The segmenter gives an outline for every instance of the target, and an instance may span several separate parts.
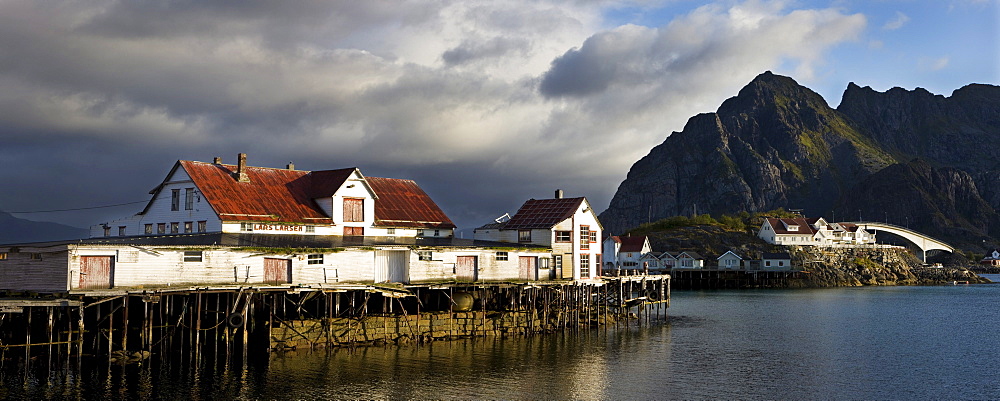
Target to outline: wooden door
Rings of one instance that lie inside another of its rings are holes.
[[[286,284],[291,282],[291,261],[286,259],[268,258],[264,258],[264,284]]]
[[[477,256],[458,256],[456,263],[456,279],[462,281],[477,281]]]
[[[363,203],[364,199],[352,198],[346,198],[343,200],[344,212],[344,216],[343,221],[348,222],[364,222],[364,208]]]
[[[380,283],[388,282],[405,283],[409,283],[407,257],[410,251],[395,251],[379,250],[375,252],[375,282]]]
[[[113,256],[80,256],[80,274],[79,289],[108,289],[113,288],[113,279],[114,263]]]
[[[363,236],[364,234],[364,227],[344,227],[344,235],[347,236]]]
[[[536,280],[536,258],[528,256],[519,256],[519,278],[526,280]]]

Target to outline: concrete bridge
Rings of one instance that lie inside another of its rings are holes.
[[[922,250],[923,254],[923,260],[926,264],[926,253],[930,250],[942,250],[950,253],[954,253],[954,248],[946,243],[916,231],[903,227],[880,222],[864,221],[859,222],[850,222],[873,232],[882,231],[892,233],[901,237],[912,243]]]

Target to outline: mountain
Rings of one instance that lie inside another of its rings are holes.
[[[714,215],[766,211],[778,208],[801,209],[807,216],[823,216],[843,221],[861,218],[905,225],[943,238],[983,243],[983,236],[993,237],[1000,228],[1000,147],[988,146],[1000,137],[1000,86],[972,84],[955,91],[949,98],[918,89],[908,91],[897,87],[882,93],[850,83],[838,108],[831,108],[820,95],[784,76],[765,71],[713,112],[692,116],[681,132],[674,132],[633,165],[600,219],[605,228],[617,233],[646,222],[672,216],[710,213]]]
[[[0,244],[9,244],[61,240],[85,238],[88,236],[89,230],[50,222],[39,222],[16,218],[10,214],[0,211]]]

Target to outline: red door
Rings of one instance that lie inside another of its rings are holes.
[[[537,280],[535,267],[536,265],[536,258],[527,256],[519,256],[519,272],[520,270],[519,278],[526,280]]]
[[[114,267],[113,256],[81,256],[80,267],[80,276],[79,289],[106,289],[113,288],[113,273]]]
[[[477,277],[477,256],[458,256],[456,263],[456,279],[462,281],[476,281]]]
[[[264,282],[267,284],[285,284],[291,282],[291,261],[286,259],[266,258],[264,260]]]
[[[344,235],[347,236],[363,236],[364,234],[364,227],[344,227]]]

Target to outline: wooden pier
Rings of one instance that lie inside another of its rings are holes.
[[[522,336],[611,325],[642,323],[665,317],[670,298],[670,276],[635,276],[572,282],[445,283],[414,285],[342,285],[315,287],[278,286],[264,287],[214,287],[89,291],[44,298],[10,294],[0,300],[0,360],[16,358],[34,363],[44,357],[49,367],[65,366],[87,358],[107,359],[107,363],[125,364],[155,359],[185,360],[194,363],[228,363],[273,351],[293,349],[415,343],[481,336]]]

